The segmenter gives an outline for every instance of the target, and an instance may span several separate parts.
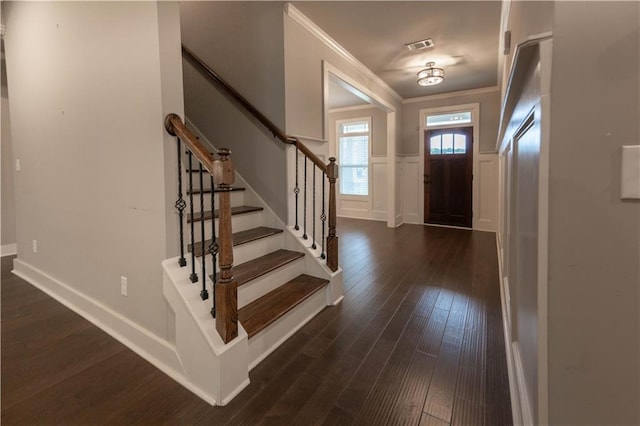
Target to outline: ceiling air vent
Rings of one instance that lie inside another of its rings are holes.
[[[417,50],[429,48],[434,46],[434,42],[429,38],[426,39],[409,43],[405,44],[406,47],[410,50]]]

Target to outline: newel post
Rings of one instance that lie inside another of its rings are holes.
[[[215,292],[216,314],[216,328],[225,343],[227,343],[237,337],[238,333],[237,283],[233,276],[233,247],[231,217],[230,187],[235,179],[234,167],[230,157],[231,152],[227,149],[222,149],[218,151],[220,159],[215,161],[214,174],[214,179],[220,189],[219,196],[219,221],[218,230],[219,252],[219,262],[220,272]]]
[[[327,248],[327,265],[332,271],[336,271],[338,268],[338,238],[336,232],[336,226],[337,222],[336,215],[336,190],[335,185],[338,178],[338,166],[334,157],[329,158],[330,163],[327,167],[327,177],[329,181],[329,210],[328,225]]]

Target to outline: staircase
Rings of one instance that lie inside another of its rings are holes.
[[[239,175],[235,175],[228,151],[221,150],[217,161],[207,148],[212,146],[197,129],[188,130],[177,116],[173,116],[171,130],[176,130],[189,149],[177,145],[180,158],[179,198],[176,204],[179,214],[181,250],[185,255],[163,261],[163,293],[174,315],[169,317],[170,329],[175,327],[175,352],[183,369],[181,382],[212,405],[224,405],[249,384],[248,372],[306,323],[329,305],[336,305],[342,298],[342,270],[333,270],[316,243],[293,226],[286,226],[251,187]]]
[[[281,331],[291,326],[301,325],[299,321],[310,318],[326,306],[327,298],[323,292],[330,280],[306,274],[305,251],[289,249],[285,239],[284,226],[273,226],[277,221],[262,205],[256,194],[252,193],[246,197],[252,200],[248,205],[245,199],[248,190],[244,187],[235,186],[229,190],[232,192],[231,203],[234,261],[233,274],[238,286],[238,319],[249,337],[250,369],[267,355],[262,349],[270,342],[274,344],[285,339],[290,333]],[[194,251],[199,262],[206,261],[206,270],[212,271],[212,261],[209,248],[212,240],[205,240],[204,245],[205,249],[203,257],[202,241],[197,241],[194,235],[195,244],[188,244],[188,252]],[[205,229],[209,229],[213,218],[217,224],[218,212],[205,211],[187,215],[187,223],[205,221]],[[195,187],[192,192],[195,197],[203,193],[205,206],[210,205],[211,189],[206,186],[201,190]],[[293,323],[278,327],[278,323]],[[213,194],[219,194],[220,190],[214,189]],[[199,235],[197,224],[195,235]],[[213,275],[209,275],[209,279],[214,280]],[[194,170],[189,172],[196,173],[200,170]],[[293,322],[289,318],[297,318]]]
[[[235,173],[230,150],[221,148],[215,154],[207,151],[214,146],[192,124],[189,129],[177,114],[168,114],[165,118],[165,130],[177,139],[178,196],[175,207],[178,212],[180,256],[163,262],[163,293],[173,314],[169,315],[168,334],[174,336],[175,352],[183,371],[179,373],[181,382],[212,405],[224,405],[249,384],[248,372],[326,306],[338,304],[342,299],[342,272],[339,266],[338,239],[336,227],[336,184],[338,177],[338,165],[332,156],[326,164],[297,137],[287,135],[184,45],[183,56],[192,63],[213,83],[285,146],[289,180],[289,226],[285,225],[252,188]]]

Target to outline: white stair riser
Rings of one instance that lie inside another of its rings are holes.
[[[261,332],[249,339],[249,369],[251,369],[267,356],[293,334],[322,310],[326,307],[326,288],[320,290],[298,305]]]
[[[244,191],[230,191],[231,206],[234,207],[245,205]],[[204,210],[207,211],[211,210],[211,193],[204,193],[203,196],[204,206]],[[200,212],[200,194],[198,193],[193,194],[194,212]],[[220,204],[220,193],[215,193],[215,208],[218,209]],[[184,195],[183,197],[187,203],[187,208],[185,209],[185,213],[189,212],[189,207],[190,195]]]
[[[284,244],[284,237],[282,233],[274,235],[234,247],[234,264],[238,265],[282,248]]]
[[[305,272],[305,267],[303,259],[301,258],[292,262],[262,276],[248,282],[238,287],[238,308],[242,308],[253,301],[275,289]]]
[[[247,230],[258,227],[264,226],[263,221],[263,211],[254,212],[237,215],[232,216],[232,232],[237,232]],[[201,240],[201,222],[197,220],[194,224],[194,240],[197,242]],[[205,220],[205,239],[210,239],[212,235],[211,220]],[[190,244],[190,240],[191,224],[185,222],[185,244]],[[218,235],[218,219],[216,219],[216,235]]]
[[[234,265],[238,265],[245,262],[256,258],[277,250],[281,248],[283,244],[283,234],[277,234],[272,236],[264,238],[234,247]],[[205,264],[207,275],[211,275],[212,258],[211,254],[207,254],[205,260]],[[278,285],[285,283],[281,282]],[[197,259],[200,261],[200,257]]]

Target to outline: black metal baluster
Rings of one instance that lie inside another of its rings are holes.
[[[204,218],[201,221],[201,235],[202,275],[202,289],[200,294],[203,301],[208,298],[208,292],[206,288],[206,265],[205,232],[205,223]],[[200,209],[201,215],[204,215],[204,197],[203,174],[203,167],[201,162],[199,165],[199,177],[200,199]],[[213,212],[211,212],[212,216],[212,222],[214,222],[213,216]]]
[[[307,205],[307,158],[305,155],[304,160],[304,184],[303,213],[303,234],[302,238],[306,240],[307,239],[308,239],[306,227]]]
[[[186,207],[186,203],[182,196],[182,175],[181,146],[181,142],[180,138],[177,138],[177,150],[178,172],[178,198],[175,204],[176,209],[178,210],[179,222],[180,254],[179,263],[180,267],[186,266],[186,260],[184,256],[184,212],[183,212]]]
[[[311,248],[315,250],[317,246],[316,245],[316,219],[315,221],[316,213],[315,211],[316,207],[316,166],[314,162],[312,172],[313,177],[312,182],[313,187],[312,194],[312,233],[313,235]]]
[[[215,318],[216,314],[215,289],[216,284],[217,280],[217,259],[218,247],[216,235],[215,222],[215,218],[212,218],[212,239],[209,248],[212,258],[212,264],[213,274],[211,278],[213,283],[212,294],[212,300],[213,302],[211,311],[211,315]],[[210,177],[211,191],[211,207],[212,215],[214,215],[215,209],[215,188],[214,183],[213,176]]]
[[[295,185],[294,189],[295,197],[295,224],[294,228],[295,230],[299,230],[300,229],[298,223],[298,201],[300,189],[298,183],[298,176],[299,172],[298,167],[299,156],[298,152],[298,148],[296,146],[295,157],[295,165],[296,163],[295,172],[296,176],[295,177]]]
[[[321,254],[320,257],[325,260],[326,256],[324,251],[325,245],[325,227],[326,223],[325,202],[325,191],[326,175],[323,171],[322,184],[322,212],[320,217],[322,224]]]
[[[191,236],[191,256],[192,272],[190,276],[191,283],[194,283],[198,281],[198,277],[195,271],[195,256],[194,225],[195,219],[194,215],[193,200],[193,183],[192,158],[192,154],[189,150],[188,154],[189,178],[189,192],[190,216],[191,220],[190,224]]]

